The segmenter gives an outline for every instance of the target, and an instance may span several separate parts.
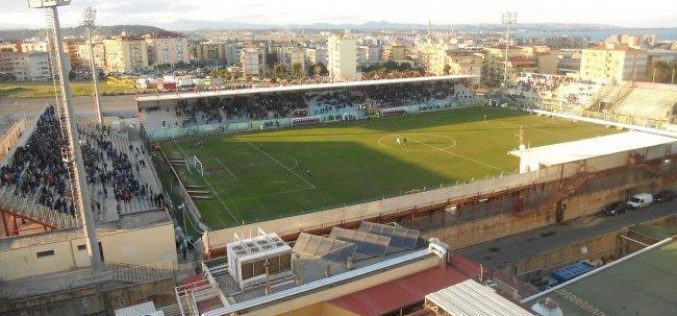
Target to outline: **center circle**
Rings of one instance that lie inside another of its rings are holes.
[[[385,135],[378,139],[377,143],[381,146],[388,148],[411,152],[427,152],[439,150],[448,150],[453,148],[456,146],[456,142],[453,138],[435,134],[423,133],[412,133],[410,138],[405,134],[399,134],[397,135],[393,134]],[[408,139],[406,145],[404,143],[404,138]],[[397,143],[397,138],[400,138],[400,144]]]

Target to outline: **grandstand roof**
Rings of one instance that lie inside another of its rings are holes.
[[[440,81],[454,80],[472,78],[477,77],[473,75],[445,75],[447,76],[424,77],[392,79],[374,80],[370,80],[330,83],[326,83],[269,87],[259,87],[243,89],[182,93],[155,95],[136,97],[137,102],[147,102],[168,100],[189,99],[211,97],[216,97],[246,95],[256,94],[289,92],[315,90],[323,90],[381,85],[410,83]]]
[[[529,316],[533,314],[516,304],[496,293],[496,291],[473,280],[467,280],[460,283],[430,294],[426,296],[426,301],[437,306],[449,315],[460,316],[489,315],[514,316]]]
[[[558,304],[564,315],[570,316],[599,315],[664,315],[673,314],[677,307],[677,289],[674,285],[677,280],[677,269],[674,269],[674,264],[677,260],[677,242],[670,238],[606,265],[547,291],[525,299],[522,302],[530,307],[549,296]]]
[[[524,150],[512,150],[509,154],[525,159],[536,161],[541,165],[550,166],[563,164],[611,154],[623,152],[667,144],[676,143],[677,139],[673,138],[640,132],[632,131],[599,137],[545,146],[531,148]]]
[[[423,300],[426,295],[433,292],[458,283],[467,280],[467,276],[449,266],[444,269],[437,267],[429,269],[382,284],[334,299],[328,302],[360,315],[382,315]]]

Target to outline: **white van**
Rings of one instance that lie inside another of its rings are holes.
[[[627,202],[630,207],[635,208],[640,208],[648,206],[652,204],[653,202],[653,196],[649,193],[639,193],[641,194],[637,194],[630,198]]]

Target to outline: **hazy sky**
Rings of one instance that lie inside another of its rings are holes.
[[[476,0],[468,1],[446,0],[255,0],[101,0],[73,0],[71,5],[61,9],[62,25],[71,26],[78,23],[82,9],[87,6],[94,6],[98,11],[98,23],[103,25],[124,24],[137,24],[166,25],[183,20],[212,21],[231,23],[239,22],[261,24],[305,24],[317,22],[342,23],[362,23],[368,21],[381,21],[425,24],[430,19],[433,24],[488,23],[499,23],[501,12],[509,10],[518,12],[518,22],[525,23],[551,22],[572,23],[592,23],[609,24],[627,27],[677,27],[677,6],[673,0],[649,0],[639,1],[607,0],[551,0],[547,1],[527,0]],[[0,28],[23,26],[41,28],[45,20],[39,10],[27,8],[26,0],[0,0]]]

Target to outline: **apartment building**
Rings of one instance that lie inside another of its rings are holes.
[[[379,64],[381,59],[381,51],[380,47],[376,46],[366,45],[362,45],[358,47],[357,63],[359,67],[367,67],[374,66]]]
[[[153,32],[143,36],[148,50],[149,50],[149,57],[148,61],[149,65],[174,65],[180,63],[190,63],[188,44],[188,39],[176,33],[168,32]]]
[[[257,76],[264,75],[266,71],[266,62],[265,51],[261,48],[243,48],[240,53],[240,62],[242,69],[244,75]]]
[[[211,42],[200,42],[195,44],[192,48],[191,59],[197,62],[201,65],[225,65],[227,61],[227,46],[225,43]]]
[[[0,73],[11,75],[18,81],[47,81],[52,79],[50,68],[49,54],[45,52],[32,52],[28,53],[18,52],[0,52]]]
[[[393,61],[394,62],[401,62],[405,60],[406,56],[406,46],[399,44],[391,44],[385,46],[383,50],[382,60],[385,62]]]
[[[622,81],[643,80],[646,75],[648,63],[648,56],[646,51],[629,48],[616,48],[612,49],[600,48],[595,48],[591,49],[586,49],[582,50],[582,54],[580,70],[580,75],[582,79],[598,81]]]
[[[117,72],[121,73],[139,71],[144,69],[149,66],[148,54],[146,40],[142,38],[131,37],[124,34],[121,36],[115,37],[111,39],[107,39],[103,41],[105,52],[105,58],[106,62],[105,69],[109,72]]]
[[[288,71],[292,70],[293,65],[297,64],[301,65],[302,69],[305,69],[305,51],[303,48],[295,47],[281,47],[277,49],[277,54],[278,62],[284,65],[285,69]]]
[[[328,40],[328,69],[330,77],[335,81],[352,81],[357,79],[357,40],[348,33],[341,33],[330,36]]]
[[[317,47],[313,48],[306,48],[305,51],[306,60],[309,65],[313,65],[322,64],[326,66],[328,63],[328,53],[327,48],[323,47]]]

